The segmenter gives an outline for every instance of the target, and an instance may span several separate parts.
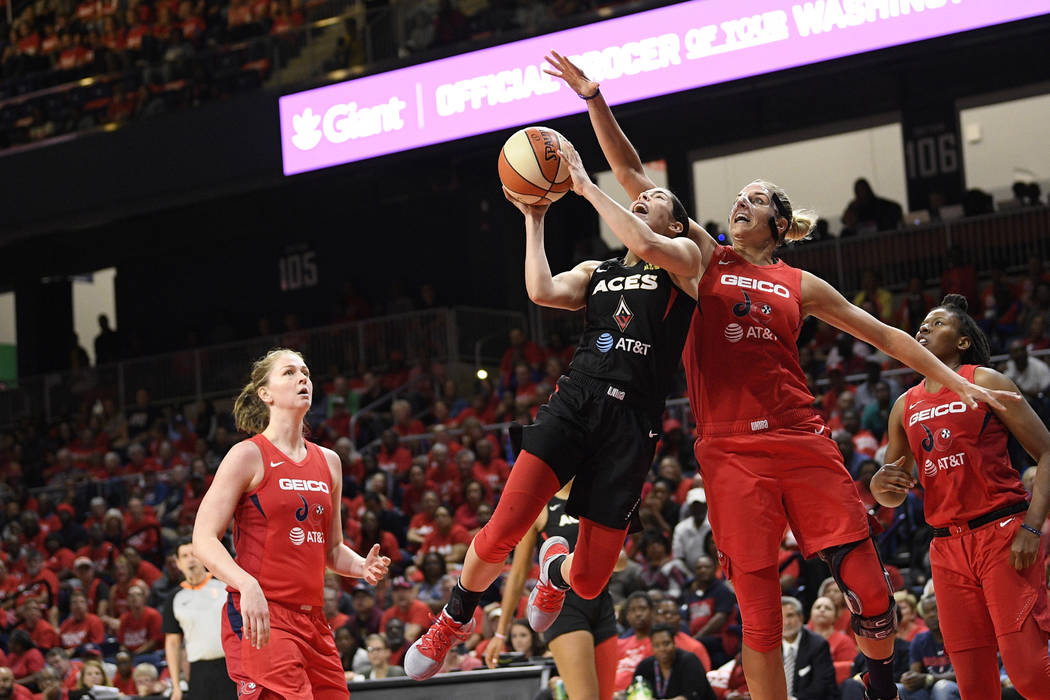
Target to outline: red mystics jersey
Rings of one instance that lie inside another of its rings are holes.
[[[323,580],[326,562],[327,539],[332,515],[331,476],[328,464],[321,450],[316,444],[306,441],[307,456],[300,462],[294,462],[260,434],[249,438],[261,451],[265,474],[257,488],[242,495],[234,514],[234,539],[237,563],[258,581],[267,600],[285,603],[296,608],[302,605],[321,606],[323,602]]]
[[[927,522],[934,527],[946,527],[953,523],[962,523],[1025,499],[1027,494],[1007,452],[1007,431],[993,411],[984,403],[973,409],[954,392],[945,387],[935,394],[929,393],[923,381],[906,392],[902,422],[918,469],[920,482],[925,491],[924,510]],[[972,383],[977,365],[963,365],[957,372]]]
[[[691,404],[698,423],[698,434],[750,433],[797,422],[812,415],[813,396],[807,388],[804,375],[799,365],[796,343],[803,319],[801,311],[801,271],[779,262],[766,266],[753,266],[727,246],[718,246],[699,283],[698,313],[694,316],[683,355]]]

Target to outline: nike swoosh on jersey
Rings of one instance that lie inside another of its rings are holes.
[[[720,265],[725,265],[730,264],[734,261],[728,260],[722,260],[718,261],[719,266]]]
[[[651,438],[655,437],[659,435],[659,433],[653,431],[649,431],[649,437]]]
[[[922,400],[919,401],[914,403],[908,406],[908,410],[910,410],[921,403],[922,403]]]
[[[999,523],[999,527],[1001,528],[1007,525],[1011,522],[1012,522],[1013,518],[1011,518]]]
[[[270,468],[276,467],[284,463],[283,459],[282,461],[274,462],[271,461],[269,466],[272,467]]]
[[[550,506],[550,510],[553,511],[557,510],[558,509],[561,507],[561,504],[558,504]]]

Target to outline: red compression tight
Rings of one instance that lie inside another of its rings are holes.
[[[615,675],[620,656],[617,636],[613,636],[595,646],[595,658],[600,700],[611,700],[615,689]]]
[[[1028,700],[1050,700],[1050,658],[1046,653],[1048,637],[1030,614],[1018,632],[998,636],[998,653],[1001,653],[1006,672],[1018,693]],[[956,672],[960,693],[963,700],[979,700],[998,697],[1000,692],[1000,682],[997,651],[995,643],[990,643],[986,646],[951,652],[952,664]]]
[[[626,529],[617,529],[606,527],[586,518],[580,518],[577,545],[572,558],[569,582],[574,592],[584,599],[593,599],[601,594],[613,572],[626,536]]]
[[[536,518],[551,498],[560,488],[559,479],[548,464],[534,455],[523,450],[518,455],[498,504],[489,522],[478,532],[473,541],[475,553],[484,561],[495,564],[503,562],[532,525]]]
[[[560,486],[554,471],[541,459],[523,450],[519,454],[497,507],[490,521],[475,537],[473,542],[474,550],[478,557],[489,563],[502,563],[532,525],[536,518]],[[586,518],[580,518],[578,539],[571,563],[570,584],[576,593],[587,600],[598,596],[608,582],[619,556],[627,529],[616,529],[601,525]]]
[[[777,566],[771,566],[751,572],[733,572],[732,579],[741,613],[743,632],[743,642],[756,651],[766,652],[776,648],[782,643],[781,591]],[[840,575],[845,585],[859,597],[862,608],[862,616],[871,617],[884,613],[890,605],[889,591],[873,542],[869,539],[845,555],[840,565]]]

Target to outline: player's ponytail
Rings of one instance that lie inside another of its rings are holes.
[[[778,215],[788,221],[788,225],[783,232],[779,231],[776,218],[771,217],[770,222],[771,234],[778,247],[790,242],[797,242],[808,238],[810,233],[815,226],[817,216],[815,212],[807,209],[794,210],[786,192],[782,188],[767,180],[757,180],[756,182],[766,188],[771,194],[771,203]]]
[[[236,428],[241,431],[252,435],[260,433],[266,428],[269,422],[270,413],[269,408],[258,395],[258,390],[267,384],[269,374],[276,360],[282,355],[290,353],[303,359],[300,352],[285,348],[273,348],[265,356],[255,361],[252,366],[249,382],[243,387],[235,402],[233,412]]]
[[[970,338],[970,345],[962,354],[961,361],[965,364],[971,364],[985,366],[989,365],[991,357],[989,343],[985,335],[968,312],[968,300],[960,294],[947,294],[942,300],[939,306],[949,312],[957,320],[960,337],[964,336]]]

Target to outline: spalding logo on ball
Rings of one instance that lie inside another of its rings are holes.
[[[555,130],[542,126],[531,126],[516,132],[506,141],[499,155],[498,168],[500,180],[515,198],[525,204],[549,204],[561,198],[572,186],[568,168],[563,162],[557,152],[567,140]]]

